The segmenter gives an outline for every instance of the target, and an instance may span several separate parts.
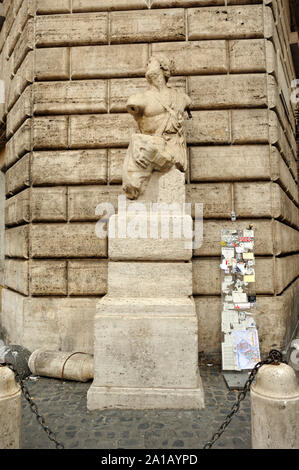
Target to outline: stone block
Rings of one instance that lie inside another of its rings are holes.
[[[32,120],[30,119],[25,121],[15,134],[11,137],[6,146],[6,162],[5,160],[6,167],[9,167],[18,160],[18,158],[31,150],[31,134]]]
[[[29,295],[29,284],[28,280],[29,276],[28,267],[28,261],[15,260],[11,260],[7,259],[5,262],[5,286],[14,290],[15,291],[25,295]]]
[[[94,81],[91,80],[87,81],[59,82],[34,83],[34,93],[33,98],[34,102],[33,107],[35,114],[61,114],[90,113],[107,112],[108,108],[107,97],[107,80],[100,80]]]
[[[222,144],[230,142],[230,133],[229,112],[220,110],[216,111],[212,110],[212,111],[196,111],[192,113],[193,119],[186,122],[187,138],[187,143],[190,144],[204,144],[202,143]]]
[[[192,109],[214,109],[244,107],[263,107],[267,106],[267,83],[265,74],[240,74],[242,75],[199,76],[189,77],[189,93],[192,100]]]
[[[26,24],[19,39],[16,44],[14,51],[14,72],[16,73],[21,64],[28,52],[34,49],[35,45],[35,36],[34,21],[33,19],[29,19]]]
[[[298,188],[296,182],[293,177],[288,167],[282,157],[282,156],[276,147],[271,147],[271,167],[272,177],[273,181],[279,181],[283,188],[294,201],[298,202]]]
[[[242,6],[214,7],[200,8],[196,8],[188,10],[188,38],[192,40],[197,39],[217,39],[222,38],[231,39],[262,38],[264,35],[264,24],[263,9],[261,5],[246,5]]]
[[[243,39],[241,40],[230,40],[229,43],[230,73],[258,72],[263,72],[267,71],[266,56],[265,43],[264,39]]]
[[[5,217],[5,222],[7,226],[20,224],[25,223],[30,221],[30,190],[29,188],[14,196],[6,200]]]
[[[110,37],[111,43],[153,42],[175,40],[185,40],[185,17],[183,9],[175,8],[177,9],[151,10],[141,11],[137,10],[126,12],[112,12],[110,15]]]
[[[235,211],[237,217],[272,217],[272,204],[271,187],[271,183],[255,183],[250,182],[246,183],[234,183]]]
[[[98,387],[160,388],[191,388],[196,389],[199,385],[200,378],[198,372],[197,318],[195,312],[194,301],[187,298],[166,299],[168,298],[144,299],[124,298],[116,299],[107,296],[98,303],[95,321],[95,370],[93,386]],[[171,360],[171,367],[167,362]]]
[[[40,297],[26,298],[19,294],[8,289],[3,289],[3,309],[1,314],[1,324],[8,344],[20,344],[32,351],[42,347],[56,350],[73,351],[77,350],[91,354],[93,353],[93,329],[95,309],[99,298],[76,298],[78,299],[47,297]]]
[[[202,181],[214,181],[260,179],[271,179],[270,164],[270,159],[269,146],[265,145],[234,145],[232,146],[202,146],[190,148],[191,164],[191,182]]]
[[[64,116],[52,116],[50,117],[35,117],[33,121],[33,132],[32,130],[33,148],[36,149],[66,149],[68,146],[68,118]]]
[[[5,178],[6,194],[11,195],[20,190],[29,186],[30,186],[30,154],[28,153],[12,166],[12,167],[6,171]]]
[[[167,217],[159,211],[157,217],[144,213],[134,213],[128,214],[124,211],[110,217],[109,228],[109,258],[114,261],[189,261],[192,256],[191,232],[192,226],[192,220],[190,216],[170,215]]]
[[[272,144],[272,140],[269,136],[269,123],[268,114],[267,110],[261,109],[246,109],[242,110],[231,110],[232,120],[232,143],[238,144],[251,143],[267,143],[270,141]]]
[[[37,80],[64,80],[70,78],[70,53],[69,48],[63,47],[56,48],[43,48],[35,50],[35,72]]]
[[[32,116],[32,89],[30,85],[25,90],[21,96],[17,101],[10,111],[7,116],[7,128],[6,133],[9,138],[20,126],[27,118]]]
[[[33,0],[24,0],[20,2],[20,8],[15,8],[15,15],[13,27],[7,39],[8,47],[8,52],[10,56],[15,46],[17,41],[21,35],[27,21],[30,17],[34,17],[35,11],[35,5]]]
[[[108,24],[108,18],[107,13],[92,13],[88,14],[64,15],[49,15],[37,16],[36,21],[36,47],[63,46],[84,45],[106,43],[108,42],[107,32]]]
[[[11,257],[23,258],[28,259],[29,255],[29,225],[21,225],[23,226],[7,229],[5,232],[5,252],[6,256]]]
[[[96,209],[99,204],[104,204],[109,203],[113,205],[115,212],[117,209],[118,196],[123,194],[121,187],[117,186],[112,187],[106,186],[94,186],[70,187],[68,193],[68,212],[70,221],[97,221],[101,217],[96,213]]]
[[[176,75],[194,75],[224,73],[228,72],[228,63],[226,43],[225,40],[216,40],[210,41],[193,41],[156,43],[152,44],[152,54],[161,53],[166,55],[172,59],[174,64],[174,69],[173,73]],[[193,60],[189,60],[191,56]]]
[[[146,70],[148,57],[148,48],[147,44],[127,44],[123,45],[91,46],[73,47],[71,50],[71,59],[72,79],[97,78],[126,77],[133,77],[144,76]]]
[[[220,263],[220,258],[203,258],[193,259],[192,263],[193,269],[193,295],[221,295],[221,271],[219,267]],[[274,263],[274,258],[270,257],[259,257],[255,259],[256,281],[255,285],[257,294],[275,294]]]
[[[137,298],[142,297],[152,298],[163,297],[171,298],[182,297],[188,297],[192,295],[192,263],[142,262],[109,262],[108,267],[108,295],[116,298],[121,297],[133,297]]]
[[[203,242],[201,247],[194,250],[194,256],[218,256],[220,260],[221,252],[221,229],[228,229],[232,230],[235,226],[235,222],[222,220],[205,220],[203,226]],[[269,255],[274,254],[273,226],[273,222],[270,220],[254,219],[239,219],[237,223],[240,230],[248,228],[251,223],[255,231],[255,242],[254,251],[256,255]],[[280,239],[276,243],[277,247],[282,245]]]
[[[71,11],[71,0],[37,0],[36,10],[38,14],[44,14],[63,13],[70,13]]]
[[[128,98],[134,94],[144,91],[148,89],[148,81],[144,78],[137,78],[125,79],[112,79],[110,82],[110,112],[126,112],[126,105]],[[186,92],[186,81],[185,77],[171,77],[168,82],[170,86],[180,91]]]
[[[90,148],[99,147],[128,146],[131,133],[136,132],[137,127],[132,117],[125,114],[106,114],[104,115],[94,115],[70,116],[70,144],[71,148]],[[118,132],[114,132],[116,128]]]
[[[33,222],[50,221],[67,221],[67,189],[63,187],[56,186],[52,188],[32,188],[31,207],[31,218]]]
[[[279,257],[275,258],[275,290],[276,294],[280,294],[292,281],[298,277],[299,273],[299,254],[289,256]]]
[[[221,341],[222,337],[221,332],[221,314],[222,306],[221,297],[210,297],[202,296],[194,298],[198,320],[198,332],[199,352],[207,356],[211,354],[220,353],[221,349]]]
[[[32,296],[55,295],[67,295],[67,270],[66,261],[40,260],[32,260],[30,263],[30,292]]]
[[[231,218],[232,204],[232,186],[228,183],[211,183],[207,184],[187,184],[186,191],[187,202],[192,204],[192,216],[194,216],[195,204],[203,204],[203,218]]]
[[[31,225],[31,256],[34,258],[72,258],[97,257],[101,258],[107,256],[107,240],[97,237],[95,233],[95,223],[79,223],[65,224],[61,223],[43,224],[40,223]]]
[[[299,226],[299,217],[298,210],[297,206],[293,203],[279,185],[273,183],[271,188],[272,196],[273,204],[272,202],[273,208],[273,216],[282,220],[298,228]]]
[[[108,160],[109,164],[108,177],[109,183],[115,184],[115,183],[119,184],[122,183],[122,170],[123,164],[127,150],[128,149],[109,149],[108,152]]]
[[[136,9],[146,9],[147,7],[146,3],[142,0],[113,0],[113,3],[109,0],[73,0],[73,12],[94,11],[106,11]]]
[[[275,254],[278,255],[299,251],[299,244],[298,231],[291,227],[278,221],[274,221],[274,238]]]
[[[95,150],[65,151],[50,151],[34,152],[32,155],[32,163],[31,172],[33,185],[45,185],[50,184],[54,185],[69,184],[95,184],[93,183],[103,184],[107,182],[107,150]]]
[[[79,260],[77,261],[73,260],[68,262],[68,291],[70,296],[95,295],[103,295],[107,293],[107,283],[108,265],[106,260]]]
[[[19,68],[17,72],[11,80],[8,92],[7,105],[8,111],[13,106],[17,99],[23,92],[27,85],[33,83],[34,79],[34,51],[29,51],[26,56]]]

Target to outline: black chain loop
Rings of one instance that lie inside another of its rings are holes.
[[[238,393],[237,401],[235,402],[226,418],[217,431],[212,437],[203,447],[203,449],[210,449],[214,444],[221,436],[227,427],[230,423],[234,415],[239,411],[241,403],[245,398],[252,384],[255,379],[258,372],[261,367],[266,364],[278,364],[284,362],[283,357],[281,352],[277,350],[271,350],[268,356],[265,360],[258,362],[251,371],[249,377],[245,383],[243,390]]]
[[[11,363],[5,363],[0,366],[6,366],[15,374],[15,378],[17,382],[20,386],[22,392],[26,400],[29,404],[32,413],[36,415],[36,419],[47,435],[50,440],[55,443],[56,449],[64,449],[64,445],[57,441],[55,433],[46,425],[45,420],[39,413],[38,407],[34,402],[26,385],[16,369]]]

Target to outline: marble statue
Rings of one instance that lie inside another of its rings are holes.
[[[137,199],[144,191],[153,171],[166,172],[174,166],[182,172],[187,170],[187,158],[186,139],[184,123],[184,114],[186,110],[191,117],[189,108],[191,101],[188,95],[169,86],[167,81],[171,75],[172,63],[168,58],[162,55],[154,55],[149,59],[146,74],[146,78],[150,86],[146,91],[131,96],[127,102],[127,110],[135,119],[141,132],[132,135],[124,163],[123,170],[123,189],[128,199]]]

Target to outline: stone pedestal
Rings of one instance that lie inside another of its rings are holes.
[[[165,187],[165,178],[178,187],[171,199],[179,204],[170,215],[166,212],[166,205],[161,209],[158,224],[158,237],[153,227],[149,210],[150,202],[146,193],[137,203],[144,203],[144,210],[138,210],[138,219],[142,227],[146,224],[146,237],[135,238],[125,237],[116,230],[120,222],[126,218],[126,227],[131,231],[134,216],[132,203],[128,204],[125,212],[112,217],[109,226],[108,294],[98,303],[95,321],[94,380],[88,394],[88,409],[122,408],[137,409],[175,408],[190,409],[202,408],[204,404],[204,395],[198,365],[198,322],[192,292],[192,251],[191,236],[192,218],[183,211],[184,198],[182,174],[177,170],[172,170],[167,175],[155,174],[152,179],[151,196],[158,203]],[[168,230],[160,228],[169,215],[169,237],[166,238]]]

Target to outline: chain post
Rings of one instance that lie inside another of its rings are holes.
[[[257,363],[252,370],[243,388],[238,394],[237,400],[233,405],[230,412],[226,417],[224,421],[219,428],[213,435],[211,439],[203,446],[203,449],[210,449],[214,444],[221,436],[227,427],[230,423],[234,415],[239,411],[241,403],[245,398],[259,370],[263,365],[270,364],[279,364],[283,362],[283,357],[281,352],[277,350],[271,350],[268,355],[266,359]]]
[[[16,369],[11,363],[5,363],[0,366],[6,366],[15,374],[15,378],[20,387],[24,397],[29,404],[32,413],[36,415],[36,419],[47,435],[49,439],[54,443],[57,449],[64,449],[64,445],[57,441],[55,433],[46,425],[45,420],[43,416],[39,414],[39,411],[37,406],[34,402],[26,385]]]

